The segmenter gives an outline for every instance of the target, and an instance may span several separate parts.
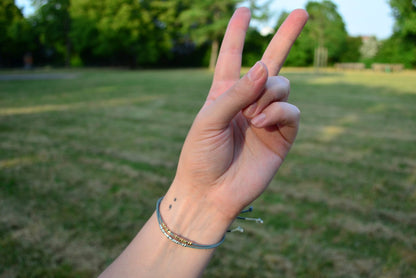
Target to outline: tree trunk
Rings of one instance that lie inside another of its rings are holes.
[[[216,63],[219,49],[219,41],[218,39],[214,39],[212,42],[211,49],[210,59],[209,68],[210,70],[214,70],[215,68]]]
[[[65,61],[65,65],[66,67],[70,67],[71,65],[71,43],[69,37],[69,35],[66,40],[66,46]]]
[[[65,67],[70,67],[71,65],[71,41],[70,37],[71,19],[69,13],[69,7],[67,7],[66,15],[64,19],[64,26],[65,46]]]

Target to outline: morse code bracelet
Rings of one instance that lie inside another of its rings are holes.
[[[167,226],[163,221],[159,210],[160,204],[163,198],[162,196],[158,201],[157,203],[156,210],[159,226],[163,234],[169,239],[175,243],[183,246],[198,249],[210,249],[215,248],[222,244],[223,243],[225,239],[225,234],[223,237],[219,242],[214,244],[208,245],[204,245],[196,243],[190,240],[186,239],[170,230]]]
[[[187,247],[198,249],[210,249],[215,248],[219,246],[223,243],[225,239],[225,234],[223,237],[218,243],[207,245],[198,244],[179,235],[170,230],[165,223],[164,223],[160,213],[160,204],[163,198],[162,196],[157,202],[156,209],[157,218],[159,225],[161,231],[167,238],[173,242],[182,246]],[[252,221],[262,224],[263,220],[260,218],[253,218],[237,216],[237,219]],[[239,226],[233,230],[229,230],[226,232],[232,232],[236,231],[243,232],[245,231]],[[254,209],[251,207],[249,209],[241,211],[241,213],[244,213],[250,212]]]

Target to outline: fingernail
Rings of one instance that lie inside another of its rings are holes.
[[[257,102],[255,102],[246,109],[245,114],[246,116],[250,117],[254,115],[257,108]]]
[[[262,77],[263,71],[263,66],[262,62],[259,61],[252,67],[248,73],[248,77],[251,81],[255,81]]]
[[[266,116],[264,113],[262,113],[258,115],[251,120],[251,122],[254,126],[259,127],[261,127],[264,122],[265,122]]]

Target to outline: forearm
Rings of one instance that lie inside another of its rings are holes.
[[[175,243],[166,237],[161,231],[155,212],[134,239],[124,251],[108,268],[100,277],[199,277],[208,263],[215,249],[194,249],[189,247],[185,247]],[[160,205],[160,213],[164,222],[171,230],[185,238],[200,244],[208,245],[216,243],[220,241],[224,235],[230,223],[217,216],[217,212],[213,210],[207,205],[207,201],[195,196],[182,196],[177,194],[171,189],[166,195]]]

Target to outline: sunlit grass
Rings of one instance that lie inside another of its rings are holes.
[[[94,277],[118,255],[152,213],[157,199],[166,191],[174,175],[178,157],[183,141],[195,115],[204,100],[212,77],[211,73],[202,70],[130,71],[90,70],[70,73],[73,79],[0,81],[0,277]],[[265,224],[235,223],[245,227],[246,233],[228,235],[226,241],[218,250],[206,272],[205,277],[409,277],[416,275],[416,138],[416,72],[406,71],[401,73],[347,72],[320,72],[285,69],[282,73],[291,80],[291,101],[302,110],[301,127],[296,144],[267,191],[254,205],[253,215],[264,218]]]

